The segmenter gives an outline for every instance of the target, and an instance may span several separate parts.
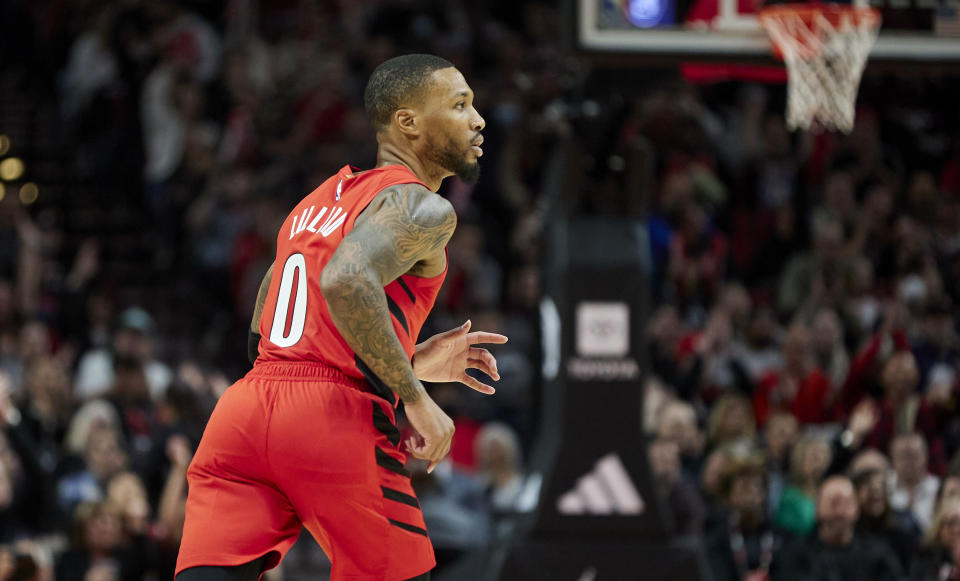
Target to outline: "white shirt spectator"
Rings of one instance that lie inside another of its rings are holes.
[[[79,361],[75,385],[75,395],[81,400],[87,400],[107,394],[113,386],[114,379],[113,364],[113,358],[108,349],[97,349],[85,353]],[[164,395],[174,375],[169,367],[162,363],[154,360],[145,364],[143,368],[149,387],[152,401],[159,401]]]
[[[152,183],[162,182],[172,176],[179,165],[182,157],[185,143],[185,129],[184,124],[174,105],[172,96],[173,84],[173,70],[166,66],[159,66],[145,79],[141,100],[141,110],[146,158],[145,176]]]
[[[748,375],[754,382],[758,381],[763,376],[772,371],[778,371],[782,369],[783,365],[783,359],[780,350],[775,344],[757,349],[752,348],[741,342],[735,342],[733,346],[733,354],[745,369]]]
[[[890,507],[897,510],[910,510],[923,530],[927,530],[931,525],[937,493],[941,480],[936,476],[928,474],[916,488],[912,496],[905,486],[899,483],[897,476],[894,472],[890,477]]]
[[[105,45],[99,31],[88,31],[77,38],[70,50],[68,62],[61,75],[62,100],[64,111],[70,117],[87,104],[94,95],[114,82],[118,77],[118,67],[115,57]]]

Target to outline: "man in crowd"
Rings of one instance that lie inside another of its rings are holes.
[[[869,579],[873,581],[897,581],[901,575],[901,570],[896,558],[888,547],[874,540],[857,535],[856,528],[859,511],[854,486],[848,478],[840,476],[829,477],[820,487],[817,502],[817,528],[811,536],[797,539],[778,552],[771,568],[771,581],[829,581],[841,579]]]
[[[767,477],[763,457],[755,456],[734,461],[726,471],[721,488],[726,507],[726,518],[719,519],[707,530],[706,549],[714,581],[737,581],[766,575],[771,564],[775,551],[780,550],[781,536],[775,533],[771,523],[766,517],[766,501]]]
[[[701,498],[695,486],[683,478],[679,444],[671,439],[659,438],[648,445],[648,457],[651,469],[661,490],[662,497],[666,499],[674,518],[678,534],[702,534],[705,515],[705,509]]]
[[[894,470],[891,480],[890,504],[894,509],[910,511],[922,529],[926,530],[931,525],[940,479],[928,472],[928,450],[924,437],[918,433],[909,433],[896,436],[891,444],[891,458]]]

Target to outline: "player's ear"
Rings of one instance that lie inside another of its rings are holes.
[[[406,135],[414,136],[419,134],[419,127],[417,114],[413,109],[405,108],[401,108],[396,111],[394,115],[396,124],[400,131]]]

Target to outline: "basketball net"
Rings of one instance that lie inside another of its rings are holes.
[[[759,19],[786,65],[788,76],[788,91],[786,120],[789,129],[821,129],[851,132],[853,128],[856,96],[863,70],[878,33],[880,21],[879,12],[871,7],[830,4],[785,4],[763,9],[758,14]]]

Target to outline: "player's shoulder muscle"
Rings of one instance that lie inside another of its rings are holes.
[[[399,184],[386,188],[377,194],[369,205],[358,218],[354,228],[369,229],[376,229],[382,233],[396,237],[398,250],[402,250],[402,243],[415,243],[416,247],[423,250],[424,245],[434,250],[445,245],[456,227],[457,217],[454,208],[447,200],[420,184]]]
[[[376,273],[384,285],[413,268],[417,263],[441,252],[455,229],[457,219],[452,204],[420,184],[401,184],[386,188],[378,193],[358,217],[352,230],[344,237],[330,261],[324,269],[321,284],[332,289],[341,281],[369,268]]]

